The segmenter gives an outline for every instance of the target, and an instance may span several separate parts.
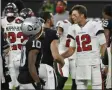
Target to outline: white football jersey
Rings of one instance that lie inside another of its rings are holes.
[[[7,17],[6,17],[2,19],[2,27],[4,30],[6,40],[9,42],[10,46],[12,46],[12,50],[21,50],[21,46],[24,40],[26,39],[23,34],[21,30],[21,24],[23,20],[22,18],[18,17],[16,17],[10,24],[7,20]]]
[[[92,65],[99,64],[101,63],[100,54],[100,46],[99,39],[96,34],[98,34],[96,33],[100,30],[104,30],[102,26],[101,22],[97,22],[93,20],[88,21],[85,25],[85,26],[81,27],[77,24],[74,24],[74,25],[73,29],[69,30],[69,33],[68,34],[72,36],[73,38],[74,36],[75,41],[73,41],[77,43],[72,44],[72,41],[70,45],[73,47],[76,47],[77,53],[76,52],[77,57],[76,62],[77,65]],[[107,41],[103,41],[105,42],[101,44],[103,44]],[[75,44],[77,45],[74,45]]]
[[[62,36],[60,37],[60,41],[59,45],[58,49],[59,47],[59,52],[62,53],[66,51],[68,47],[67,46],[67,38],[68,30],[71,25],[71,23],[67,20],[65,20],[58,23],[57,21],[57,24],[59,24],[59,26],[63,28],[64,31],[63,32]]]

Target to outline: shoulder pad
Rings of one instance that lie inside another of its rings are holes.
[[[68,21],[67,20],[63,20],[64,23],[68,23]]]
[[[23,22],[23,20],[19,18],[16,18],[15,21],[16,24],[19,24]]]

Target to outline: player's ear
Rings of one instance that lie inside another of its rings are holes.
[[[59,27],[57,27],[57,32],[63,32],[63,28]]]
[[[81,14],[81,18],[85,17],[84,16],[84,14]]]
[[[50,23],[51,20],[49,19],[48,18],[46,22],[49,23]]]

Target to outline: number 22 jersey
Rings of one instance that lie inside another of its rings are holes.
[[[68,29],[70,29],[68,35],[69,35],[74,38],[74,41],[70,43],[70,46],[75,47],[76,47],[77,51],[76,49],[77,53],[76,51],[76,64],[79,65],[94,65],[99,64],[101,63],[100,54],[100,45],[104,44],[105,43],[107,42],[104,40],[103,43],[99,43],[99,39],[101,38],[96,37],[99,35],[97,35],[100,30],[102,32],[104,30],[102,26],[101,22],[97,21],[99,22],[97,22],[93,20],[89,20],[91,21],[87,21],[87,23],[82,27],[81,28],[78,24],[74,24],[71,28]],[[74,43],[75,42],[77,43]]]
[[[23,21],[23,19],[19,17],[16,17],[12,22],[8,22],[7,19],[7,17],[6,17],[2,19],[2,27],[4,30],[6,40],[8,41],[11,46],[11,50],[21,50],[21,46],[23,42],[26,38],[23,34],[21,30],[21,25]]]
[[[16,17],[12,22],[8,22],[7,19],[7,17],[6,17],[2,19],[2,27],[4,30],[4,35],[9,44],[11,46],[9,54],[9,59],[12,61],[16,61],[20,60],[21,56],[21,47],[24,40],[28,38],[24,36],[21,30],[21,24],[23,21],[23,19],[19,17]]]

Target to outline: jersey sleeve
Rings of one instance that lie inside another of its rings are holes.
[[[94,33],[97,35],[98,32],[101,31],[103,32],[104,34],[103,30],[104,32],[104,29],[102,25],[102,22],[98,21],[95,21],[94,24]]]
[[[70,38],[71,39],[70,44],[69,46],[72,47],[76,47],[76,43],[75,36],[76,38],[75,31],[71,26],[70,26],[68,30],[69,30],[68,33],[67,38]]]
[[[25,20],[21,17],[17,17],[15,20],[16,25],[17,24],[20,24]]]
[[[110,29],[108,30],[112,29],[112,20],[105,20],[104,19],[103,24],[104,29]]]
[[[58,40],[59,38],[57,33],[58,32],[54,30],[53,32],[52,30],[52,35],[51,36],[52,40]]]
[[[75,31],[72,27],[71,25],[68,30],[68,34],[67,37],[69,37],[75,40],[76,34],[75,36]]]

